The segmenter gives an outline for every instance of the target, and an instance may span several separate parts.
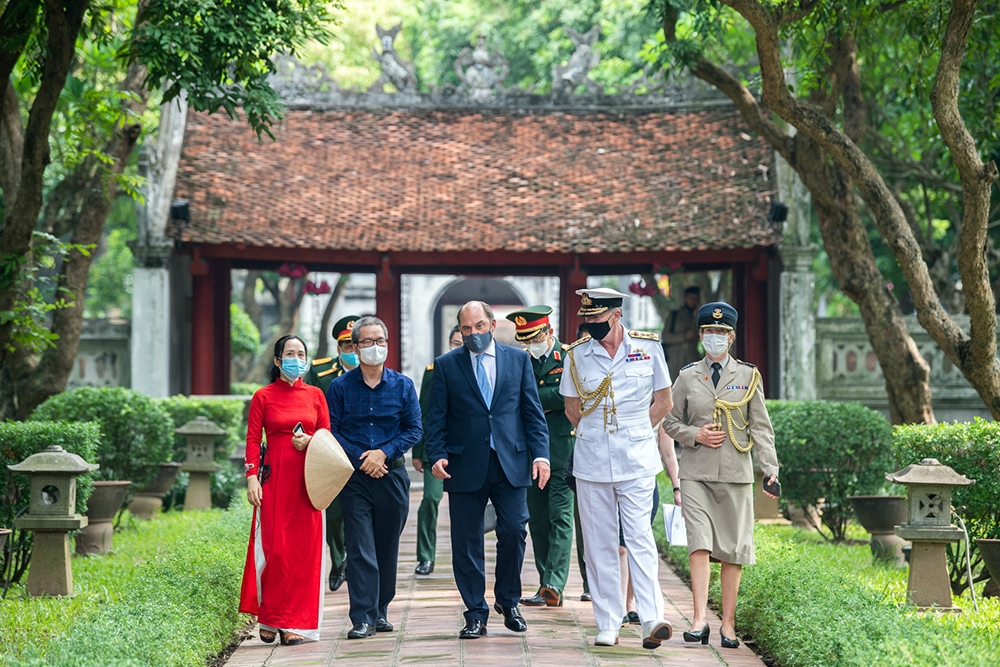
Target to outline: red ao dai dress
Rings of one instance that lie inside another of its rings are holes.
[[[253,394],[249,414],[245,462],[254,466],[247,474],[259,474],[262,435],[266,436],[267,448],[265,462],[270,468],[269,476],[262,485],[261,507],[254,510],[249,543],[241,590],[240,612],[257,615],[261,629],[295,633],[314,641],[318,640],[323,608],[323,556],[325,525],[324,512],[314,509],[307,495],[304,479],[305,451],[298,451],[292,444],[292,429],[300,421],[307,435],[330,425],[326,400],[321,390],[298,380],[292,385],[280,378]]]

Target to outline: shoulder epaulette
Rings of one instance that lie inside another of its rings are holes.
[[[335,367],[324,371],[317,373],[317,378],[321,378],[333,373],[336,372],[337,368]]]
[[[315,359],[312,361],[312,365],[315,366],[320,365],[331,362],[333,358],[326,357],[328,358]]]
[[[681,368],[680,371],[683,371],[696,365],[700,362],[696,361],[691,363],[690,363]]]
[[[565,349],[569,350],[581,344],[591,340],[591,336],[585,335],[565,348]]]
[[[561,344],[561,349],[565,351],[566,350],[568,350],[570,346],[566,344]]]
[[[432,362],[431,364],[427,365],[425,371],[433,371],[434,369],[434,365]]]
[[[629,331],[629,335],[634,338],[657,341],[661,340],[659,334],[651,332],[633,330]]]
[[[744,365],[749,366],[756,369],[756,365],[739,359],[736,359],[737,362]]]

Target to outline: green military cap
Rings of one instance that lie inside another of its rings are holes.
[[[351,335],[355,322],[360,319],[360,316],[354,315],[348,315],[337,321],[333,328],[332,333],[333,337],[339,342],[351,339]]]
[[[508,314],[506,318],[515,324],[515,339],[519,341],[529,340],[547,327],[551,327],[548,317],[553,310],[550,306],[538,305],[525,308]]]

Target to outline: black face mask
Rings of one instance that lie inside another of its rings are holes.
[[[592,338],[598,341],[602,340],[610,333],[611,327],[610,319],[609,321],[586,323],[586,330]]]

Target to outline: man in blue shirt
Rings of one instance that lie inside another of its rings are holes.
[[[416,390],[410,378],[383,366],[387,355],[388,334],[385,324],[374,316],[364,316],[356,322],[351,334],[359,353],[360,365],[332,381],[327,391],[331,430],[354,465],[355,471],[340,494],[344,518],[349,581],[350,615],[353,626],[347,638],[358,639],[394,630],[387,618],[387,608],[395,594],[399,539],[407,518],[409,503],[409,478],[404,465],[404,454],[422,437],[421,415]]]

